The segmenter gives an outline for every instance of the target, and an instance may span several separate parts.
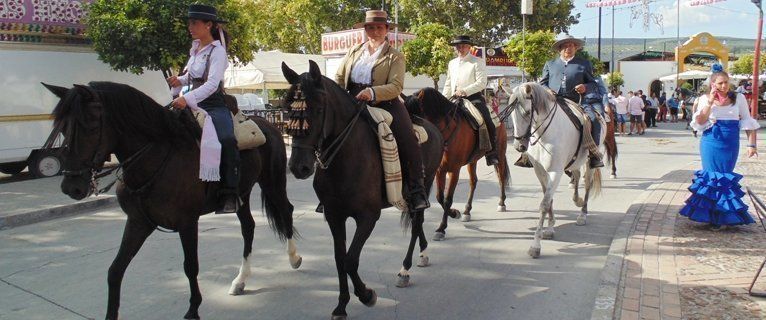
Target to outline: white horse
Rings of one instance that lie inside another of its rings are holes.
[[[580,133],[566,114],[557,104],[554,95],[546,88],[536,83],[531,82],[520,85],[514,89],[509,101],[516,149],[520,152],[526,152],[542,187],[544,195],[540,205],[540,217],[533,243],[527,253],[534,258],[540,257],[542,239],[553,239],[555,220],[552,207],[554,194],[565,171],[571,171],[574,184],[573,202],[582,209],[577,218],[577,225],[586,225],[588,199],[592,190],[594,197],[600,193],[601,185],[601,174],[599,169],[590,169],[588,165],[588,150],[583,143],[579,143]],[[585,189],[584,199],[579,197],[578,186],[581,170],[584,171]],[[604,146],[603,140],[606,134],[606,125],[602,122],[599,146]],[[543,224],[547,213],[549,225],[543,231]]]

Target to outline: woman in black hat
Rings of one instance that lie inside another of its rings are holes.
[[[237,196],[237,189],[239,182],[239,154],[234,133],[231,113],[226,106],[224,101],[223,82],[224,73],[228,66],[226,47],[228,37],[221,24],[227,22],[218,18],[216,9],[211,6],[194,4],[190,5],[187,17],[189,33],[193,40],[190,52],[190,57],[185,69],[185,73],[177,77],[173,76],[167,79],[168,84],[173,88],[172,92],[174,96],[178,95],[184,86],[191,85],[191,90],[173,100],[172,106],[179,109],[188,107],[204,109],[210,117],[215,128],[215,132],[221,145],[220,162],[220,168],[221,188],[219,194],[222,201],[221,208],[215,213],[233,213],[238,211],[239,203]],[[203,147],[201,159],[201,178],[206,181],[219,181],[219,168],[215,166],[206,168],[205,164],[206,155]]]

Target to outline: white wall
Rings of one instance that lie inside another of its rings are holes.
[[[676,67],[674,61],[619,61],[618,70],[622,73],[625,83],[622,90],[625,94],[629,91],[642,90],[646,93],[652,80],[658,80],[660,77],[675,73]],[[675,90],[674,83],[665,83],[664,91],[670,94]]]

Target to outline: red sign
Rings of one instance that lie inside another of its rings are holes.
[[[493,48],[481,48],[473,47],[470,53],[480,58],[484,58],[487,66],[497,66],[512,67],[517,66],[516,62],[506,55],[501,47]],[[486,49],[486,55],[483,54],[484,49]]]
[[[322,55],[343,55],[347,53],[349,49],[359,44],[364,43],[367,39],[364,29],[353,29],[342,31],[322,34],[321,38],[322,50]],[[413,34],[401,32],[396,33],[392,31],[388,34],[389,44],[396,47],[400,47],[406,42],[415,39],[415,35]]]

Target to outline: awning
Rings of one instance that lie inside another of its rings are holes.
[[[255,52],[253,61],[243,66],[238,66],[230,65],[226,71],[224,77],[224,82],[225,88],[230,89],[255,90],[258,89],[286,89],[291,87],[282,74],[281,65],[283,61],[291,68],[300,74],[308,71],[309,67],[309,61],[312,60],[316,62],[323,74],[325,73],[325,58],[319,55],[313,55],[284,53],[279,51]]]

